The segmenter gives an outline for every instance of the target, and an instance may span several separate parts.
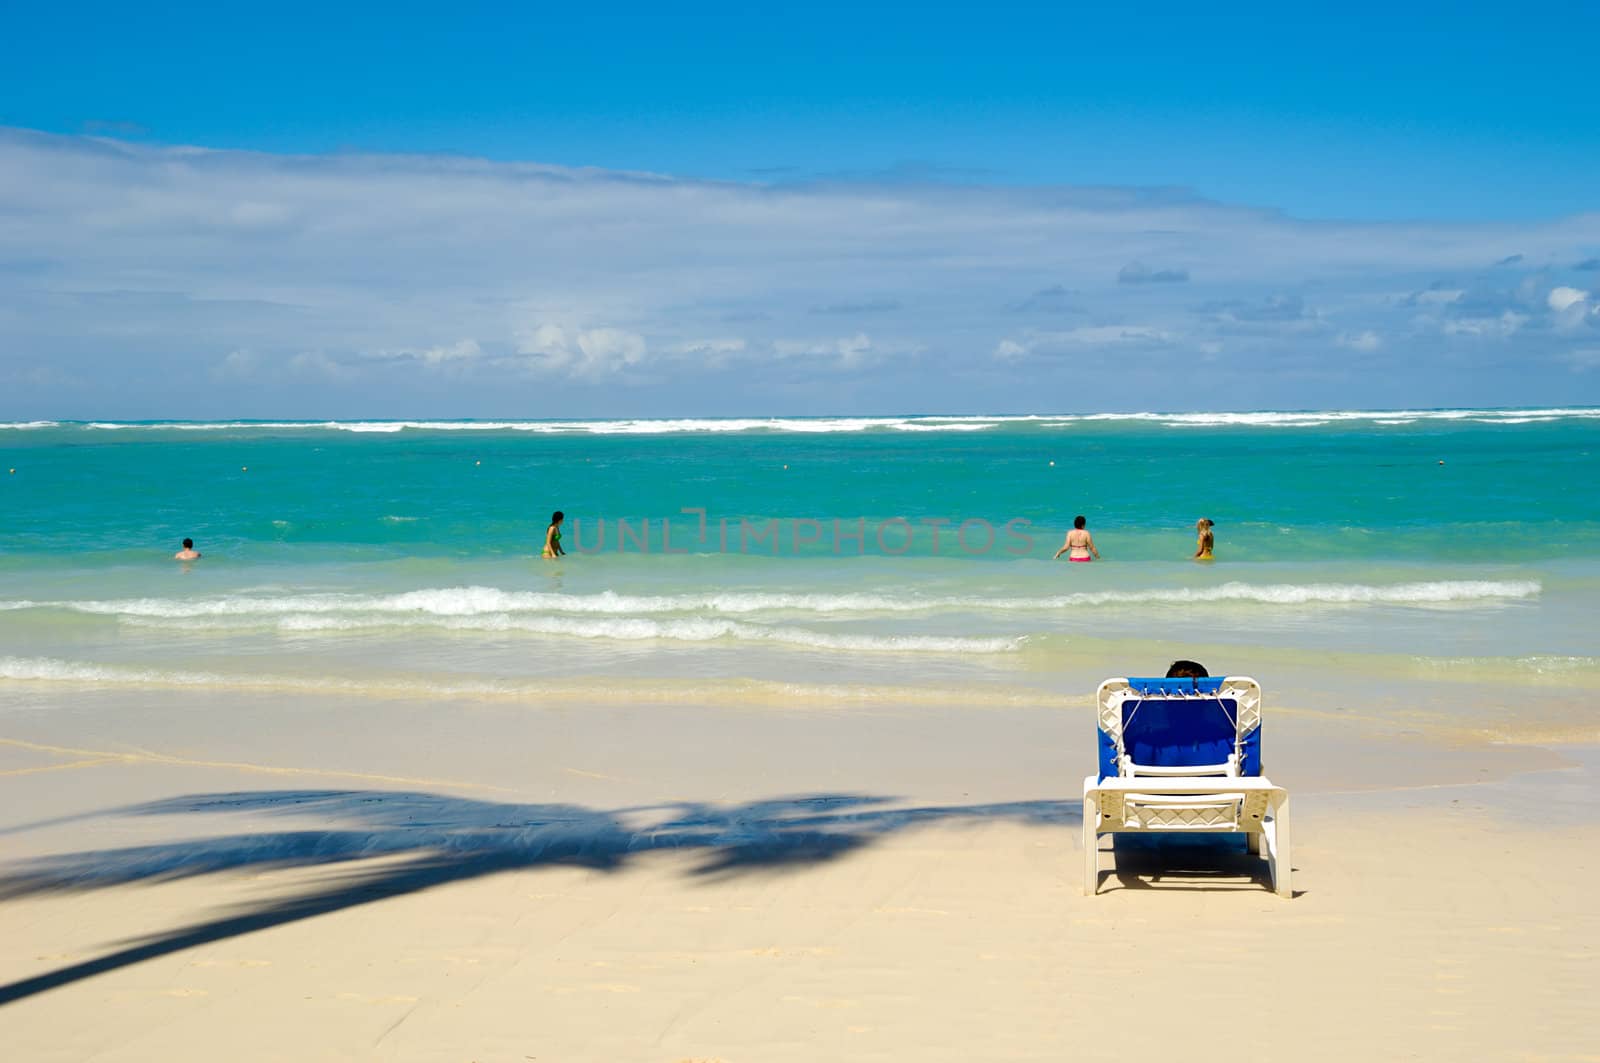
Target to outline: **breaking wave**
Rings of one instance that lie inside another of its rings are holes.
[[[1512,426],[1561,420],[1600,418],[1600,407],[1556,407],[1523,409],[1488,409],[1169,412],[1127,412],[1045,415],[920,415],[857,417],[690,418],[545,421],[390,420],[383,421],[58,422],[42,421],[0,423],[0,429],[76,428],[99,431],[143,430],[176,431],[333,431],[386,434],[408,431],[443,432],[517,432],[564,435],[634,435],[762,432],[815,434],[878,431],[940,432],[977,432],[1009,425],[1030,425],[1049,430],[1102,422],[1141,422],[1174,427],[1229,427],[1302,428],[1361,422],[1379,426],[1404,426],[1422,422],[1459,422]]]
[[[660,595],[582,594],[506,590],[482,586],[432,588],[389,594],[246,594],[206,598],[145,598],[58,601],[24,600],[0,601],[0,610],[53,609],[125,619],[276,618],[296,616],[309,625],[311,618],[361,617],[369,626],[383,617],[453,619],[492,616],[519,617],[522,624],[560,614],[579,617],[636,618],[675,614],[742,615],[764,613],[859,614],[967,611],[1020,612],[1140,605],[1258,604],[1263,606],[1492,604],[1537,597],[1542,585],[1535,580],[1444,580],[1386,584],[1335,583],[1281,584],[1226,583],[1209,587],[1090,591],[1029,597],[926,596],[861,593],[722,592]],[[721,637],[683,634],[660,636],[621,634],[613,637]]]
[[[493,613],[467,616],[327,615],[292,614],[275,619],[274,627],[288,633],[333,632],[348,633],[399,628],[428,628],[462,632],[522,633],[570,638],[627,641],[663,640],[696,643],[723,641],[762,642],[813,649],[848,652],[991,654],[1012,652],[1020,648],[1023,639],[996,637],[982,638],[927,635],[880,635],[822,632],[802,628],[772,626],[715,618],[656,619],[635,617],[579,618]]]

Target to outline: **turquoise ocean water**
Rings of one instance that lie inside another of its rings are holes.
[[[758,705],[1046,704],[1109,675],[1159,671],[1173,655],[1198,656],[1215,670],[1255,674],[1297,704],[1330,705],[1367,686],[1446,714],[1461,700],[1514,720],[1521,689],[1561,704],[1562,728],[1588,735],[1600,614],[1600,409],[920,418],[916,417],[585,422],[41,423],[0,425],[0,697],[21,707],[69,690],[279,690],[334,697],[470,697],[569,702],[662,698]],[[1105,560],[1090,566],[1050,560],[1074,515],[1085,514]],[[536,556],[551,510],[566,511],[568,558],[550,563]],[[1191,562],[1196,518],[1216,521],[1216,562]],[[206,555],[192,566],[169,560],[186,534]]]

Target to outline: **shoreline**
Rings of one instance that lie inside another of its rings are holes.
[[[719,792],[746,795],[777,785],[803,790],[823,769],[831,780],[862,789],[902,784],[931,799],[986,788],[998,799],[1074,788],[1093,763],[1093,697],[1019,687],[1000,703],[968,705],[957,692],[925,703],[894,687],[895,699],[833,698],[831,688],[772,683],[729,686],[725,700],[685,702],[683,689],[642,679],[602,700],[587,688],[572,688],[541,704],[537,686],[488,697],[470,693],[431,697],[349,696],[341,692],[150,687],[99,688],[69,683],[11,683],[13,707],[0,718],[0,747],[17,756],[30,744],[63,748],[80,762],[214,763],[286,776],[297,773],[454,780],[461,785],[559,793],[551,779],[573,769],[634,780],[632,798],[669,800],[701,789],[706,758],[712,756]],[[1269,691],[1264,737],[1267,772],[1304,793],[1385,791],[1404,778],[1408,785],[1452,785],[1559,767],[1567,750],[1600,746],[1600,738],[1550,721],[1522,720],[1513,709],[1488,717],[1420,711],[1385,712],[1382,705],[1340,704],[1314,708],[1273,704]],[[774,693],[771,702],[750,699],[764,687]]]

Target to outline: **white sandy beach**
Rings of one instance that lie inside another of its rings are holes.
[[[682,5],[604,4],[167,5],[7,3],[0,18],[0,1063],[1600,1063],[1600,223],[1600,5],[1272,5]]]
[[[843,1059],[1598,1059],[1591,1031],[1600,922],[1593,900],[1597,755],[1592,748],[1495,744],[1467,735],[1284,710],[1268,714],[1268,770],[1296,800],[1295,899],[1273,896],[1257,859],[1212,847],[1124,851],[1095,898],[1080,895],[1077,791],[1092,759],[1088,705],[977,713],[864,711],[858,706],[754,713],[654,705],[577,709],[486,704],[274,703],[234,697],[224,717],[200,693],[111,696],[63,691],[57,711],[9,715],[0,746],[6,889],[0,910],[0,1041],[15,1060],[298,1059],[724,1061]],[[1393,788],[1403,769],[1419,786]]]

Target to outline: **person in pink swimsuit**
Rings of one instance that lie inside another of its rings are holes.
[[[1080,515],[1075,518],[1073,529],[1068,532],[1064,544],[1053,557],[1058,558],[1064,553],[1069,553],[1068,560],[1072,562],[1088,562],[1101,559],[1091,535],[1086,529],[1086,518]]]

